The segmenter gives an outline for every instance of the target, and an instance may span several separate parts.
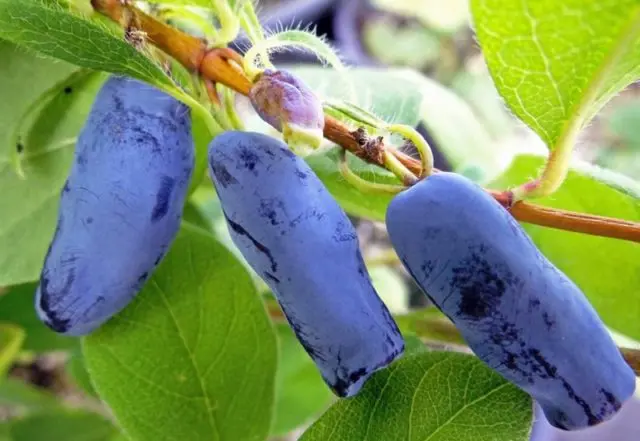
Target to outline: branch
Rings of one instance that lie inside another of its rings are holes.
[[[122,0],[91,0],[92,7],[100,13],[107,16],[125,28],[133,24],[146,33],[148,41],[167,53],[191,71],[200,73],[203,77],[214,83],[220,83],[245,96],[249,94],[252,84],[240,67],[242,56],[228,48],[208,48],[205,42],[162,23]],[[640,243],[640,223],[549,208],[520,201],[513,204],[509,192],[499,192],[487,190],[499,202],[519,221],[530,223],[552,228],[631,241]],[[373,155],[362,146],[361,137],[344,124],[330,116],[325,115],[324,137],[339,145],[365,161],[383,167],[382,155]],[[391,152],[400,162],[417,176],[421,173],[421,163],[392,147],[387,147],[381,144],[379,149]]]

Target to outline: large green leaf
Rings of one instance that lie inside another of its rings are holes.
[[[34,296],[37,285],[33,283],[12,286],[9,291],[0,297],[0,320],[17,324],[26,331],[26,338],[22,349],[39,352],[58,350],[67,350],[73,348],[78,347],[78,340],[73,338],[63,336],[52,331],[39,320],[36,314],[34,304]]]
[[[86,68],[131,76],[158,86],[173,88],[172,81],[159,66],[129,44],[120,36],[109,30],[107,26],[94,23],[82,17],[73,15],[57,7],[42,2],[30,0],[0,0],[0,37],[52,57]]]
[[[333,395],[322,379],[315,365],[298,341],[288,325],[281,324],[277,326],[280,353],[277,378],[276,409],[275,418],[271,432],[272,435],[283,435],[299,427],[308,422],[315,416],[321,413],[331,402]]]
[[[37,279],[46,250],[54,231],[59,194],[72,159],[75,138],[85,120],[96,92],[104,79],[100,74],[80,77],[43,104],[42,108],[25,128],[22,164],[26,179],[21,179],[15,172],[11,159],[16,148],[11,139],[23,113],[43,93],[73,73],[74,68],[64,63],[54,63],[25,52],[8,43],[0,41],[0,57],[8,61],[0,70],[1,98],[0,103],[0,125],[3,129],[0,133],[0,205],[3,220],[0,226],[0,286],[8,286]]]
[[[532,417],[533,406],[530,397],[509,383],[474,357],[456,353],[436,352],[416,352],[405,357],[372,377],[357,397],[343,400],[334,405],[303,435],[301,441],[401,441],[528,441]]]
[[[608,326],[617,331],[635,339],[640,339],[640,303],[638,295],[640,284],[640,246],[635,243],[601,237],[585,235],[533,225],[525,224],[525,228],[541,251],[557,266],[569,276],[584,292]],[[633,221],[640,221],[640,196],[639,185],[625,177],[619,176],[582,164],[578,169],[572,170],[563,186],[552,196],[535,201],[542,205],[598,215],[612,216]],[[544,162],[544,158],[528,155],[523,155],[516,158],[509,170],[500,178],[490,185],[494,188],[506,188],[534,174]],[[597,181],[603,178],[607,183]]]
[[[476,31],[487,63],[499,91],[513,111],[540,136],[551,149],[572,137],[611,97],[636,79],[640,73],[640,3],[636,0],[601,1],[577,0],[472,0],[471,5]]]
[[[21,347],[25,337],[25,333],[23,329],[15,325],[0,322],[0,383],[11,366]]]
[[[94,388],[89,374],[87,370],[82,352],[79,346],[75,351],[73,351],[66,364],[66,372],[74,384],[88,396],[98,397],[98,395]]]
[[[38,441],[42,440],[51,441],[110,441],[118,432],[117,428],[103,417],[96,414],[83,411],[58,410],[35,414],[11,423],[10,432],[12,441]]]
[[[196,228],[184,227],[166,257],[134,301],[121,313],[96,332],[84,340],[85,361],[94,385],[102,399],[107,403],[126,432],[137,441],[191,440],[260,440],[266,437],[271,423],[277,355],[275,333],[249,276],[240,263],[209,235]]]

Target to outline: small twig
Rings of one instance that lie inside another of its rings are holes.
[[[242,56],[228,48],[219,48],[209,49],[204,41],[184,33],[161,22],[130,5],[117,0],[90,0],[95,10],[109,17],[126,28],[133,20],[145,32],[147,40],[174,58],[187,68],[201,75],[214,83],[220,83],[246,96],[252,87],[252,83],[238,66],[242,64]],[[640,224],[613,218],[590,215],[554,209],[523,202],[513,204],[508,192],[489,191],[503,206],[507,207],[513,216],[520,221],[558,229],[637,242],[640,242]],[[337,144],[367,162],[386,168],[384,159],[393,156],[405,167],[416,175],[420,175],[422,167],[419,161],[381,142],[377,147],[384,154],[373,155],[363,147],[356,133],[347,126],[333,117],[325,115],[324,137]]]
[[[614,218],[587,214],[551,208],[520,201],[512,205],[511,199],[508,192],[491,190],[487,190],[499,203],[509,210],[514,217],[520,221],[547,227],[586,234],[626,240],[640,243],[640,223]],[[420,162],[397,150],[393,150],[393,153],[402,164],[413,173],[419,173],[421,166]],[[440,172],[435,168],[433,172]]]
[[[627,348],[620,348],[623,357],[636,374],[636,376],[640,377],[640,350],[633,349]]]

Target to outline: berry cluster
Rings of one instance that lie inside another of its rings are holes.
[[[531,395],[540,404],[548,420],[556,427],[573,430],[595,425],[610,418],[635,391],[635,378],[593,308],[577,286],[542,255],[516,221],[487,193],[467,179],[454,174],[440,173],[427,177],[396,196],[388,208],[387,225],[392,244],[408,271],[432,302],[455,324],[473,351],[486,364]],[[93,331],[128,305],[165,255],[178,231],[194,162],[189,108],[158,90],[132,79],[112,77],[101,90],[77,144],[74,165],[62,192],[57,228],[45,260],[36,297],[36,309],[42,321],[57,332],[81,337]],[[262,134],[227,132],[215,138],[209,148],[209,169],[234,243],[250,265],[272,290],[293,330],[331,389],[340,397],[355,396],[373,373],[389,365],[404,353],[404,341],[393,318],[374,289],[362,257],[353,225],[310,167],[285,144]],[[276,110],[289,109],[278,101]]]

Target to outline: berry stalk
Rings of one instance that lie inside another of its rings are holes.
[[[198,73],[212,82],[222,84],[248,97],[252,84],[240,67],[243,56],[228,48],[209,48],[204,41],[189,35],[165,24],[137,9],[130,2],[121,0],[91,0],[91,4],[96,11],[112,19],[126,29],[133,27],[144,32],[149,42],[174,58],[187,68]],[[626,221],[614,218],[598,216],[553,209],[521,201],[514,203],[509,192],[487,191],[510,212],[513,216],[520,221],[557,229],[636,242],[640,242],[640,223]],[[376,154],[364,148],[361,132],[352,130],[337,119],[325,114],[324,137],[342,147],[367,162],[385,168],[384,153],[389,152],[418,177],[421,172],[422,166],[420,162],[381,142],[377,144],[380,151]]]

